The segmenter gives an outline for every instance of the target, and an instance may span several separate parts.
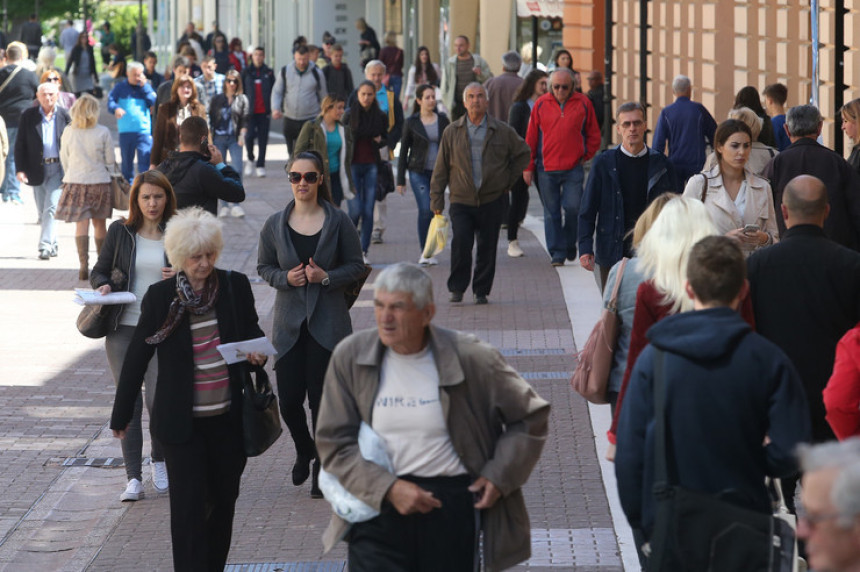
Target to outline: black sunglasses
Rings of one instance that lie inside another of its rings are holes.
[[[60,82],[61,80],[61,78],[57,77],[49,77],[48,76],[47,81],[54,82]]]
[[[305,173],[293,172],[292,171],[288,173],[288,177],[289,181],[293,184],[297,184],[301,182],[303,177],[307,183],[312,184],[317,183],[320,174],[316,172],[309,172]]]
[[[238,80],[233,79],[230,79],[226,80],[226,83],[230,84],[234,84],[238,85]]]

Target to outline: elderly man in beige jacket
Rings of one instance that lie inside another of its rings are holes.
[[[402,263],[385,268],[375,280],[375,314],[378,328],[352,334],[336,347],[326,376],[316,433],[316,445],[325,470],[338,478],[346,490],[381,513],[375,518],[349,526],[335,514],[324,538],[327,551],[342,537],[349,542],[349,567],[351,572],[390,570],[472,570],[478,551],[477,530],[483,531],[483,560],[487,571],[502,570],[530,557],[530,525],[521,489],[539,459],[547,435],[550,406],[503,360],[498,351],[471,335],[431,326],[434,311],[431,278],[417,265]],[[394,472],[363,458],[358,445],[358,433],[362,421],[371,427],[385,444]]]

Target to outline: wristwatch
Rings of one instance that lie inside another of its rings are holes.
[[[321,284],[321,285],[325,287],[329,286],[330,282],[330,279],[328,275],[326,273],[326,276],[322,279]]]

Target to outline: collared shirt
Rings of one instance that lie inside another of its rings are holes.
[[[635,154],[631,153],[625,148],[623,144],[618,147],[626,156],[633,158],[637,158],[642,157],[648,154],[648,149],[647,145],[643,146],[643,147],[639,152]]]
[[[42,115],[41,130],[43,145],[43,159],[59,158],[59,146],[56,127],[56,106],[49,120],[45,114],[44,109],[40,106],[39,108]]]
[[[470,143],[473,174],[473,179],[476,189],[480,189],[482,178],[482,154],[484,142],[487,132],[487,117],[486,113],[478,125],[473,124],[467,115],[466,121]]]
[[[202,75],[194,80],[198,90],[198,97],[208,109],[209,102],[216,94],[223,93],[224,87],[225,75],[223,74],[215,73],[213,79],[210,81],[205,79],[205,76]]]

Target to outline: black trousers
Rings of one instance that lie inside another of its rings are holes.
[[[287,118],[286,115],[283,119],[283,133],[286,140],[289,155],[292,157],[296,141],[306,120],[298,120]]]
[[[194,418],[192,436],[187,442],[180,444],[162,443],[170,484],[170,513],[172,546],[174,569],[178,571],[222,571],[226,563],[231,542],[234,513],[242,474],[246,464],[241,435],[231,421],[228,413],[214,417]]]
[[[312,415],[312,422],[315,429],[323,387],[324,376],[332,353],[316,342],[311,335],[307,327],[307,322],[302,322],[299,338],[292,348],[275,363],[280,408],[281,414],[289,430],[295,445],[297,454],[309,458],[316,457],[316,451],[312,434],[309,430],[304,405],[306,395]]]
[[[476,207],[451,202],[449,212],[453,233],[451,244],[451,271],[447,284],[449,292],[465,292],[471,281],[473,294],[486,296],[490,294],[494,279],[498,239],[505,206],[504,199],[500,198],[492,202]],[[474,278],[472,274],[472,248],[477,240],[475,260]]]
[[[254,148],[254,142],[258,140],[258,151],[256,163],[256,167],[265,167],[266,155],[271,117],[266,113],[257,113],[249,115],[248,126],[248,130],[245,137],[245,143],[246,151],[249,162],[255,163]]]
[[[472,479],[468,476],[424,478],[408,476],[399,477],[413,482],[434,494],[442,502],[442,507],[425,514],[400,515],[388,501],[383,502],[381,514],[375,518],[365,522],[354,524],[348,536],[348,564],[350,572],[439,572],[471,572],[477,569],[477,541],[478,518],[473,505],[473,494],[467,491]]]
[[[524,219],[527,212],[529,201],[529,188],[525,183],[521,175],[510,190],[510,204],[508,209],[506,218],[507,228],[507,236],[508,242],[518,240],[518,230],[519,226]]]

